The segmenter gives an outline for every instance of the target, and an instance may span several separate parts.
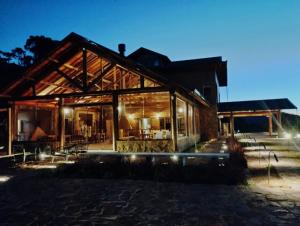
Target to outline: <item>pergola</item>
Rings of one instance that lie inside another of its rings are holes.
[[[273,132],[273,126],[272,121],[273,117],[276,117],[276,122],[279,128],[282,128],[281,121],[281,110],[294,109],[298,108],[287,98],[283,98],[281,99],[275,99],[257,100],[245,101],[227,102],[223,102],[219,103],[218,108],[218,115],[220,126],[220,130],[222,129],[221,122],[220,118],[229,118],[230,132],[233,137],[234,133],[234,118],[239,117],[250,117],[263,116],[268,117],[268,121],[269,135],[271,136]]]

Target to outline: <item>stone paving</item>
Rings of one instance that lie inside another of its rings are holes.
[[[295,160],[293,173],[285,171],[286,167],[278,168],[277,177],[273,172],[270,185],[267,184],[265,161],[261,163],[260,167],[257,167],[257,152],[251,153],[252,149],[247,152],[250,172],[257,169],[260,173],[252,174],[249,180],[249,185],[238,185],[234,186],[220,185],[191,184],[175,183],[164,183],[152,181],[126,180],[87,179],[65,178],[58,178],[39,170],[27,170],[15,173],[13,178],[7,182],[0,182],[0,225],[111,225],[115,226],[122,225],[175,225],[259,225],[300,225],[300,196],[297,195],[299,191],[297,186],[291,186],[290,181],[299,179],[299,165],[297,161],[297,152],[288,154],[284,159],[284,153],[275,152],[280,156],[283,165],[283,159],[289,163]]]
[[[259,192],[253,192],[249,186],[206,185],[196,184],[162,183],[147,181],[115,180],[85,179],[61,179],[50,177],[42,177],[32,173],[30,175],[18,177],[0,185],[0,219],[1,225],[130,225],[299,225],[300,213],[300,201],[290,201],[278,196],[268,196]]]

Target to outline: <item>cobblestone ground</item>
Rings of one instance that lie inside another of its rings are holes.
[[[279,195],[271,195],[256,191],[249,186],[202,185],[198,184],[163,183],[148,181],[116,180],[90,179],[62,179],[38,176],[34,173],[24,173],[7,182],[0,184],[0,225],[115,225],[202,225],[299,225],[300,213],[300,201],[290,200]]]

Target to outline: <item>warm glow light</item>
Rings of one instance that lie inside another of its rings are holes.
[[[158,120],[161,116],[161,113],[156,113],[155,116]]]
[[[11,178],[9,176],[0,176],[0,182],[6,182]]]
[[[54,99],[57,101],[60,99],[57,97]]]
[[[71,111],[71,109],[69,108],[64,108],[63,110],[65,115],[69,114]]]
[[[117,109],[119,112],[122,110],[121,106],[118,106]]]
[[[171,155],[171,159],[176,162],[178,161],[178,156],[177,155],[173,155],[172,157]]]
[[[129,114],[128,117],[131,121],[132,120],[134,119],[134,114]]]
[[[179,108],[178,111],[179,113],[183,113],[183,108]]]

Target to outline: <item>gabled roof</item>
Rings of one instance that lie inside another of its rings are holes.
[[[57,69],[59,63],[63,63],[75,55],[84,48],[107,59],[111,62],[120,65],[137,74],[143,75],[146,78],[154,80],[163,86],[177,89],[195,98],[203,104],[207,105],[204,99],[196,97],[191,90],[184,86],[173,81],[171,83],[166,77],[161,74],[157,73],[142,65],[137,63],[131,59],[123,56],[116,52],[72,32],[62,40],[54,50],[47,56],[39,62],[32,66],[24,73],[22,77],[16,80],[5,89],[0,92],[0,94],[16,97],[20,97],[24,92],[28,92],[32,87],[35,82],[44,81],[45,77]],[[74,84],[79,82],[80,76],[76,76],[78,77],[74,83]]]
[[[116,52],[96,43],[85,38],[77,34],[72,32],[62,40],[54,50],[47,56],[39,62],[29,68],[24,74],[24,76],[15,81],[9,86],[0,93],[7,95],[15,95],[21,94],[21,91],[30,88],[33,80],[39,80],[43,78],[39,77],[44,73],[41,72],[50,71],[58,64],[54,61],[64,61],[66,56],[74,54],[82,48],[87,48],[98,54],[100,54],[115,63],[126,66],[129,69],[145,75],[162,83],[167,84],[167,79],[159,74],[155,73],[141,65],[137,65],[134,61],[127,59]]]
[[[165,60],[166,61],[171,62],[171,61],[168,57],[168,56],[162,54],[146,48],[142,47],[140,47],[140,48],[136,50],[127,56],[127,58],[131,59],[136,60],[139,56],[147,54],[152,55]]]
[[[297,109],[297,108],[290,100],[286,98],[281,98],[283,99],[275,99],[257,100],[243,101],[227,102],[223,102],[219,103],[218,107],[218,111],[221,112],[245,111],[257,111],[274,110],[293,109]]]

